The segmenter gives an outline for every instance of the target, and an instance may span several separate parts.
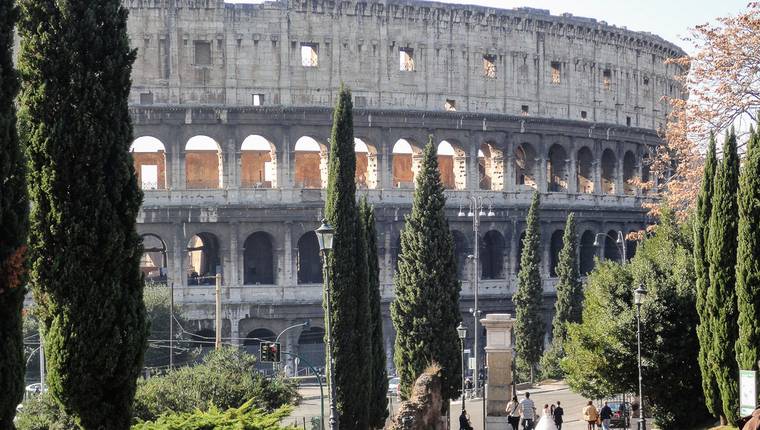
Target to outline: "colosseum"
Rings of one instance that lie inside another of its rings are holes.
[[[393,329],[387,307],[393,297],[392,281],[404,217],[410,210],[421,148],[431,137],[436,144],[462,286],[462,317],[472,330],[474,286],[477,276],[481,312],[511,312],[526,210],[534,189],[541,193],[542,264],[547,324],[553,311],[555,267],[566,215],[574,211],[578,220],[580,268],[584,274],[593,267],[595,257],[620,260],[623,247],[631,257],[635,244],[616,245],[616,233],[638,230],[648,223],[642,204],[654,197],[636,186],[636,179],[648,180],[648,167],[669,109],[662,96],[685,97],[675,78],[682,70],[663,61],[685,52],[652,34],[631,31],[592,19],[528,8],[506,10],[412,0],[281,0],[253,4],[228,4],[220,0],[128,0],[130,41],[137,50],[130,104],[136,138],[131,149],[145,196],[138,222],[147,247],[142,266],[148,279],[170,284],[189,321],[186,332],[214,337],[214,275],[222,275],[222,335],[227,341],[257,349],[258,339],[271,339],[287,327],[310,319],[311,325],[286,332],[282,347],[324,365],[321,266],[315,233],[323,211],[332,106],[341,82],[353,89],[358,190],[376,206],[388,366],[392,366]],[[474,227],[469,202],[479,201],[479,267],[473,267]],[[600,247],[593,246],[597,233],[608,233]]]

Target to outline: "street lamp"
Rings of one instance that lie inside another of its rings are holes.
[[[473,221],[474,241],[474,253],[472,257],[474,265],[474,307],[471,311],[474,317],[474,357],[475,361],[474,372],[474,389],[475,393],[479,393],[478,367],[479,351],[478,347],[479,329],[479,319],[480,313],[478,300],[479,290],[479,237],[480,217],[492,217],[497,216],[494,212],[492,202],[488,206],[488,213],[484,209],[485,207],[484,200],[492,200],[488,197],[474,196],[469,196],[469,209],[466,216],[471,217]],[[462,206],[460,206],[458,217],[465,217],[465,213]]]
[[[330,392],[330,409],[329,424],[331,430],[338,430],[338,426],[339,418],[336,406],[336,388],[334,380],[334,372],[333,345],[331,327],[332,329],[332,313],[330,283],[330,279],[328,261],[328,256],[333,247],[334,229],[324,218],[322,224],[315,232],[316,233],[323,260],[324,281],[325,285],[327,302],[327,329],[328,347],[327,345],[329,367],[328,381]]]
[[[639,423],[639,430],[646,430],[646,420],[644,415],[642,383],[641,347],[641,305],[647,293],[643,283],[643,281],[634,292],[634,303],[637,309],[637,336],[638,358],[639,392],[639,416],[640,414]]]
[[[627,260],[626,249],[624,235],[622,231],[617,231],[617,238],[613,238],[613,237],[606,233],[597,233],[595,236],[595,240],[593,246],[598,248],[602,246],[602,241],[601,243],[600,238],[609,238],[615,241],[616,245],[620,247],[622,258],[622,264],[625,264]]]
[[[464,341],[466,337],[467,331],[466,327],[464,327],[461,321],[457,328],[458,336],[460,340],[461,347],[462,367],[462,373],[461,382],[462,388],[461,387],[462,396],[462,410],[465,411],[465,368],[464,345]]]

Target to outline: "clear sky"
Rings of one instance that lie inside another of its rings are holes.
[[[623,0],[516,0],[438,0],[445,3],[474,4],[508,9],[525,6],[550,10],[553,15],[569,12],[577,16],[596,18],[618,26],[625,26],[632,30],[651,32],[679,45],[688,52],[693,50],[680,37],[686,35],[688,28],[710,21],[719,16],[735,15],[745,9],[749,0]],[[224,0],[233,3],[261,3],[263,0]]]

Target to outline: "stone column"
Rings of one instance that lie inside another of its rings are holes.
[[[575,149],[574,141],[571,139],[568,145],[569,155],[567,178],[568,183],[567,188],[568,193],[572,193],[573,194],[578,193],[577,157],[577,153]]]
[[[486,361],[488,369],[488,378],[486,384],[486,427],[501,428],[507,428],[507,418],[506,407],[511,397],[512,391],[512,364],[513,346],[511,336],[511,331],[514,321],[510,314],[488,314],[486,318],[479,320],[487,332],[486,347]]]
[[[294,285],[298,282],[293,280],[293,275],[295,266],[294,247],[292,240],[292,229],[293,225],[291,221],[286,221],[284,227],[284,237],[282,245],[282,252],[278,254],[278,275],[274,282],[281,286],[289,286]]]

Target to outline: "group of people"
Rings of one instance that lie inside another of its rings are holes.
[[[508,421],[513,430],[518,430],[522,423],[522,430],[561,430],[563,422],[564,411],[559,400],[555,405],[544,404],[541,416],[537,418],[536,408],[534,403],[530,398],[530,393],[526,391],[524,400],[518,402],[517,397],[513,397],[507,406],[506,411],[508,415]]]
[[[601,409],[597,410],[592,401],[588,401],[587,405],[583,410],[583,419],[587,424],[587,430],[594,430],[599,429],[606,430],[610,430],[610,422],[613,416],[613,412],[606,401],[604,403]]]

